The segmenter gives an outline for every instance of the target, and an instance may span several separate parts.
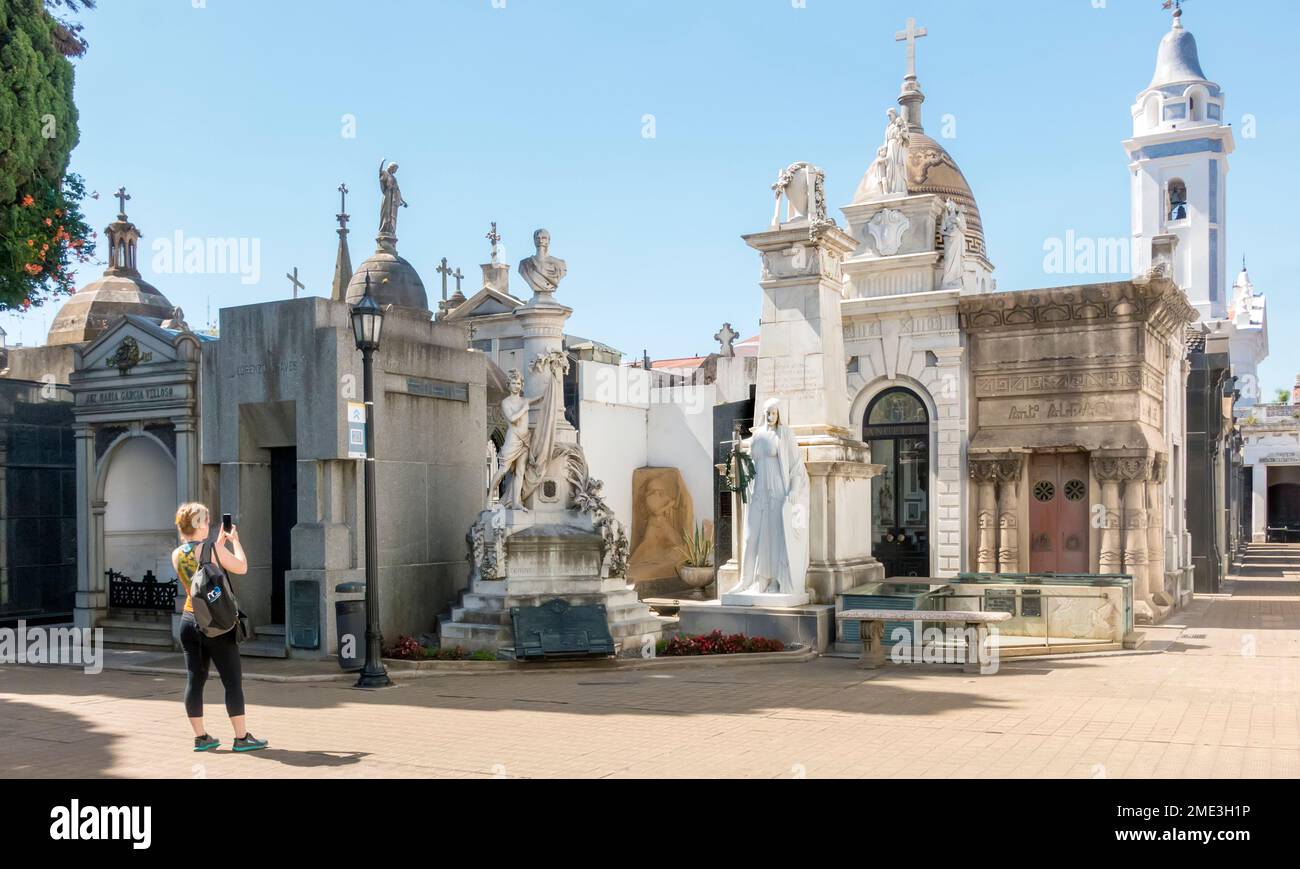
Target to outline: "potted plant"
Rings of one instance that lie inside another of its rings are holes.
[[[676,548],[685,562],[677,568],[678,575],[687,586],[695,590],[702,597],[702,590],[714,580],[715,569],[712,564],[713,542],[711,538],[711,529],[702,523],[691,530],[682,533],[682,543]]]

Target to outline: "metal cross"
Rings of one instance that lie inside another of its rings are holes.
[[[305,289],[305,285],[300,282],[298,275],[298,268],[295,266],[292,273],[286,273],[285,277],[289,278],[293,285],[293,297],[294,299],[298,298],[298,293],[300,289]]]
[[[497,224],[495,221],[491,223],[491,231],[485,236],[490,241],[492,246],[491,259],[492,264],[497,264],[498,260],[498,244],[501,238],[497,231]]]
[[[127,194],[124,187],[120,187],[115,195],[119,200],[119,219],[126,220],[125,205],[126,201],[133,199],[129,194]]]
[[[895,34],[896,42],[907,42],[908,78],[916,79],[916,40],[927,36],[928,32],[924,27],[917,29],[915,18],[909,18],[906,25],[906,29]]]
[[[462,273],[458,266],[452,276],[456,281],[456,293],[461,295],[461,282],[465,276]]]
[[[448,294],[448,277],[453,272],[448,266],[448,261],[445,256],[441,261],[441,265],[435,271],[441,275],[442,283],[442,299],[446,301]]]
[[[338,189],[341,195],[341,201],[340,212],[337,216],[341,228],[345,228],[350,217],[346,212],[346,197],[349,192],[346,183],[342,183]]]

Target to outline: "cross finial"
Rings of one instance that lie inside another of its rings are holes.
[[[293,286],[293,298],[297,300],[299,290],[305,289],[305,284],[299,281],[298,272],[298,268],[295,266],[292,273],[286,273],[285,277],[290,279]]]
[[[345,182],[337,188],[341,195],[341,200],[340,211],[337,217],[341,228],[346,229],[346,225],[350,217],[346,212],[346,195],[350,192]]]
[[[447,257],[442,257],[440,266],[435,271],[441,275],[442,283],[442,298],[445,303],[448,296],[448,276],[452,274],[452,270],[449,267]]]
[[[464,277],[460,268],[458,266],[452,276],[456,281],[456,293],[461,295],[461,283]]]
[[[906,24],[906,30],[897,32],[895,38],[897,42],[907,42],[908,71],[906,76],[911,79],[916,79],[916,40],[928,36],[928,31],[925,27],[917,28],[915,18],[908,18]]]
[[[498,260],[498,247],[501,237],[497,231],[497,224],[494,220],[491,224],[490,232],[485,236],[492,244],[491,259],[492,264],[497,264]]]
[[[126,192],[124,187],[120,187],[115,195],[119,200],[119,220],[125,221],[127,218],[125,211],[125,203],[133,198],[128,194]]]
[[[714,339],[720,343],[721,347],[720,352],[720,356],[728,358],[735,356],[733,343],[739,335],[732,329],[731,324],[727,321],[719,332],[715,334]]]

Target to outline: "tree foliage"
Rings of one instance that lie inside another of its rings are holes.
[[[84,191],[79,178],[65,178],[71,153],[79,138],[77,113],[73,100],[74,70],[65,53],[67,37],[74,38],[84,52],[78,29],[54,19],[43,0],[0,0],[0,309],[38,305],[51,296],[72,291],[65,270],[70,261],[91,254],[91,234],[80,217],[79,207]],[[93,7],[93,0],[49,0],[48,5],[76,11]]]

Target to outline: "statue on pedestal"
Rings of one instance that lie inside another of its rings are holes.
[[[895,109],[891,108],[886,112],[889,119],[885,135],[885,158],[883,191],[885,195],[908,194],[907,179],[908,171],[907,167],[910,141],[910,132],[906,122]]]
[[[963,285],[964,260],[967,230],[966,209],[950,199],[945,202],[945,211],[941,225],[941,234],[944,240],[944,251],[942,289],[961,289]]]
[[[746,512],[741,580],[731,594],[772,594],[797,595],[804,592],[809,560],[809,528],[808,517],[809,481],[802,455],[778,399],[773,398],[764,403],[762,423],[747,441],[755,470]]]
[[[399,208],[408,206],[401,195],[400,188],[396,178],[398,164],[390,163],[385,167],[381,160],[379,178],[382,195],[379,235],[396,237],[396,230]]]
[[[530,458],[531,433],[528,423],[529,410],[532,405],[544,399],[544,394],[529,399],[523,395],[523,377],[517,369],[511,369],[508,374],[510,394],[501,402],[501,409],[508,426],[505,439],[500,449],[498,469],[489,486],[489,493],[497,493],[502,482],[509,474],[510,482],[508,493],[503,498],[503,505],[509,509],[523,510],[524,484]]]
[[[534,234],[534,241],[537,252],[534,256],[526,258],[519,263],[518,269],[521,276],[537,295],[549,295],[555,292],[568,271],[565,261],[549,255],[550,235],[546,229],[538,229]]]

